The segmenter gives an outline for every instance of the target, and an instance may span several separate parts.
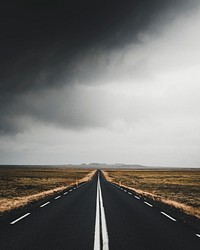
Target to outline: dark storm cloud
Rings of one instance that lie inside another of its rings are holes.
[[[136,39],[137,33],[142,31],[147,28],[150,23],[152,18],[169,6],[174,6],[177,1],[161,1],[157,0],[151,1],[144,0],[126,1],[43,1],[15,1],[10,3],[6,1],[7,4],[1,4],[1,60],[1,90],[10,92],[22,91],[34,87],[39,87],[44,84],[57,84],[59,79],[66,71],[74,57],[81,51],[87,50],[90,46],[98,46],[110,49],[115,47],[124,46],[131,39]]]
[[[64,1],[31,0],[27,1],[23,0],[18,0],[14,1],[6,1],[0,5],[0,24],[1,28],[0,37],[0,128],[1,134],[15,132],[20,130],[21,125],[17,123],[17,117],[26,116],[35,116],[37,103],[37,99],[30,98],[29,104],[23,102],[24,95],[44,90],[48,88],[56,88],[64,84],[72,84],[77,72],[74,66],[77,59],[82,54],[86,54],[90,48],[98,49],[99,48],[104,51],[109,51],[123,47],[132,42],[138,43],[138,34],[147,30],[152,24],[157,16],[161,16],[169,9],[173,9],[177,11],[184,6],[184,1],[176,0],[165,1],[155,0],[108,1],[106,0],[91,1],[87,0],[83,1],[79,0]],[[50,122],[55,118],[49,113],[48,120],[45,110],[39,112],[38,119],[42,119],[43,113],[46,120]],[[67,97],[72,101],[66,105],[72,106],[73,100]],[[78,119],[74,119],[74,125],[75,127]],[[86,72],[82,72],[80,76],[84,76]],[[88,119],[91,124],[93,119]],[[68,113],[73,113],[73,109]],[[62,119],[64,119],[61,111]]]

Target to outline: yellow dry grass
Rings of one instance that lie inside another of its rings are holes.
[[[105,176],[108,180],[113,182],[117,184],[120,184],[131,189],[137,193],[144,196],[154,199],[175,207],[178,208],[188,214],[200,218],[200,170],[183,170],[177,171],[155,170],[114,170],[112,171],[104,171]]]
[[[0,213],[3,213],[7,211],[21,207],[29,203],[61,191],[73,185],[78,183],[87,181],[92,178],[95,172],[94,170],[66,169],[34,168],[29,169],[25,168],[0,168],[0,195],[1,193],[0,202]]]

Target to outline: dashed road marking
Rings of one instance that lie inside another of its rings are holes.
[[[124,192],[127,192],[127,190],[124,190]]]
[[[55,197],[55,199],[58,199],[62,196],[58,195],[60,196]]]
[[[200,238],[200,234],[195,234],[196,236]]]
[[[132,195],[132,193],[128,192],[129,195]]]
[[[11,222],[10,224],[12,225],[24,218],[28,216],[29,214],[30,216],[30,213],[26,213],[26,214]]]
[[[41,207],[41,208],[49,204],[51,202],[47,202],[45,203],[39,207]]]
[[[133,196],[137,199],[141,199],[137,196]]]
[[[149,206],[152,207],[154,206],[149,203],[145,201],[144,203]]]
[[[175,219],[164,212],[162,212],[160,213],[164,215],[173,221],[176,221],[176,219]]]
[[[65,195],[69,192],[65,192],[64,195]]]

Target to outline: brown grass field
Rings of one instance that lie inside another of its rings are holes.
[[[12,167],[0,167],[0,214],[2,214],[13,209],[21,207],[29,203],[61,191],[68,187],[78,183],[79,182],[83,182],[89,180],[94,173],[94,170],[69,169],[63,168],[48,168],[40,167],[34,168]]]
[[[128,187],[140,195],[148,197],[154,200],[160,201],[167,204],[175,207],[181,210],[187,214],[200,218],[200,170],[199,169],[195,170],[113,170],[103,171],[107,179],[118,184]]]

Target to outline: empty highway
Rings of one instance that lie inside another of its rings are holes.
[[[67,189],[42,203],[40,202],[32,208],[25,208],[23,211],[1,218],[0,225],[0,250],[7,250],[84,250],[101,250],[99,249],[108,250],[166,250],[193,250],[200,249],[200,233],[179,221],[171,215],[164,212],[155,207],[149,202],[145,201],[142,197],[136,196],[130,191],[107,182],[99,170],[91,181],[77,187]]]

